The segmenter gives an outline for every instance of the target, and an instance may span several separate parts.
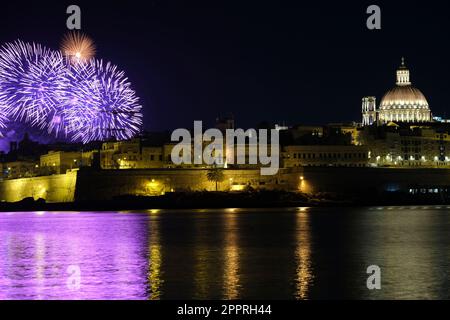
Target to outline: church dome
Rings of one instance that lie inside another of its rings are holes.
[[[383,122],[395,121],[400,122],[421,122],[430,121],[431,114],[427,100],[420,90],[412,86],[409,76],[409,72],[404,63],[404,59],[402,59],[402,63],[400,67],[397,71],[397,81],[396,86],[385,94],[381,101],[379,109],[379,119]]]
[[[406,108],[412,109],[416,108],[423,109],[428,109],[429,107],[428,103],[425,97],[420,90],[410,85],[406,86],[397,86],[387,92],[381,100],[380,109],[387,109]]]

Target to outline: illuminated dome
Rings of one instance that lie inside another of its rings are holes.
[[[397,81],[396,86],[385,94],[381,101],[379,111],[379,120],[383,122],[395,121],[398,122],[423,122],[430,121],[431,117],[431,114],[427,100],[420,90],[412,86],[409,77],[409,72],[404,63],[403,57],[401,67],[397,71]]]

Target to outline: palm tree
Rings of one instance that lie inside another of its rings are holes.
[[[215,188],[217,192],[218,190],[218,183],[223,181],[224,180],[224,176],[223,171],[219,168],[215,167],[210,169],[209,169],[207,173],[207,177],[208,181],[215,182]]]

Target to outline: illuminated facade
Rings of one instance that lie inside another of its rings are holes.
[[[101,169],[139,169],[162,168],[195,168],[204,169],[212,166],[202,163],[197,165],[194,161],[194,147],[191,143],[191,164],[174,164],[171,159],[171,155],[173,148],[178,144],[171,142],[164,143],[161,145],[147,145],[138,138],[129,140],[103,143],[100,153]],[[226,149],[225,145],[221,156],[216,163],[218,167],[241,169],[251,169],[259,168],[260,164],[249,164],[249,159],[250,147],[247,145],[242,145],[235,144],[234,150]],[[234,164],[228,164],[226,160],[226,156],[229,152],[233,152],[234,156]],[[210,144],[206,140],[203,144],[203,148]],[[238,160],[246,163],[240,164],[236,164]],[[255,151],[257,151],[257,146],[255,145]]]
[[[43,173],[47,169],[47,173],[52,174],[59,174],[64,173],[68,170],[77,168],[80,166],[82,158],[81,152],[50,151],[50,152],[40,157],[40,166]]]
[[[375,97],[364,97],[362,103],[362,125],[371,125],[377,121],[382,124],[392,122],[422,123],[431,121],[432,117],[428,102],[420,90],[412,86],[410,79],[410,73],[404,62],[402,58],[402,63],[396,73],[396,86],[387,92],[382,99],[378,110],[375,109]]]
[[[330,166],[341,167],[364,167],[368,165],[368,148],[363,146],[347,145],[340,146],[336,145],[315,145],[305,146],[299,145],[297,146],[285,146],[282,155],[282,166],[285,168],[312,166],[317,166],[326,167]]]
[[[372,166],[407,167],[430,167],[437,168],[450,166],[450,125],[441,123],[433,123],[418,125],[402,123],[401,124],[391,123],[385,126],[376,128],[372,127],[364,127],[361,129],[360,138],[363,145],[367,146],[370,155],[369,162]]]
[[[16,161],[7,162],[0,164],[2,168],[2,177],[12,179],[10,178],[15,178],[30,177],[35,176],[38,171],[39,167],[38,163],[34,161],[29,161],[22,160]]]
[[[108,142],[103,143],[100,153],[101,169],[132,169],[155,168],[160,168],[164,167],[163,155],[164,147],[160,146],[146,146],[142,144],[139,138],[124,141]]]

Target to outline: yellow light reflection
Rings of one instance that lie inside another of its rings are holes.
[[[239,258],[240,252],[238,244],[237,227],[237,216],[234,214],[230,214],[226,216],[225,221],[226,238],[225,239],[224,262],[224,281],[223,286],[225,299],[238,299],[239,297],[240,282],[239,273]]]
[[[202,233],[206,229],[205,225],[206,219],[202,219],[203,215],[200,215],[198,220],[195,221],[195,242],[194,257],[195,261],[194,268],[194,277],[193,275],[194,285],[195,289],[194,290],[195,294],[194,299],[206,299],[208,296],[208,289],[211,281],[210,281],[213,276],[208,268],[212,254],[209,249],[210,249]],[[205,211],[200,210],[201,213]]]
[[[149,264],[148,281],[150,292],[149,300],[159,300],[161,297],[161,285],[162,287],[161,270],[162,257],[159,230],[159,221],[151,218],[149,229],[150,229],[149,244]]]
[[[209,253],[207,245],[203,244],[199,244],[195,250],[196,259],[194,280],[196,289],[195,290],[196,295],[193,299],[206,299],[208,296],[208,279],[210,275],[208,272],[208,268]]]
[[[297,215],[297,241],[296,258],[297,262],[296,277],[296,299],[307,299],[314,277],[312,270],[311,253],[311,241],[310,218],[309,214],[305,208],[300,208],[300,212]]]

